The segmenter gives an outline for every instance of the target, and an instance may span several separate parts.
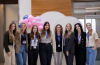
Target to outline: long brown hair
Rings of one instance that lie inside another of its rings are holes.
[[[48,39],[49,38],[51,37],[51,33],[50,26],[49,22],[45,22],[43,28],[41,35],[41,37],[44,37],[45,35],[45,28],[46,24],[49,24],[49,27],[47,31],[48,35]]]
[[[21,27],[19,32],[20,32],[22,36],[24,32],[25,32],[25,33],[27,37],[27,27],[25,23],[21,23]],[[22,24],[25,24],[26,28],[25,31],[22,30]]]
[[[36,38],[39,39],[38,27],[35,25],[34,25],[31,30],[30,37],[32,39],[34,39],[34,34],[33,30],[35,26],[37,27]]]
[[[68,39],[69,38],[72,32],[72,26],[69,22],[66,26],[68,25],[70,25],[70,30],[68,32],[65,26],[65,29],[64,37],[65,39],[66,34]],[[67,32],[69,33],[67,34],[66,32]]]
[[[60,26],[61,28],[60,33],[63,33],[63,27],[59,24],[58,23],[55,27],[55,31],[54,31],[56,35],[57,31],[57,26]]]
[[[17,42],[17,28],[15,23],[14,22],[10,24],[9,27],[9,42],[12,43],[14,39],[13,34],[15,37],[15,45]],[[15,30],[12,31],[11,26],[12,28],[13,23],[15,26]]]
[[[89,31],[87,32],[91,35],[89,36],[92,36],[92,32],[93,30],[92,29]],[[87,24],[90,24],[91,27],[91,23],[87,23],[86,25],[87,27]]]

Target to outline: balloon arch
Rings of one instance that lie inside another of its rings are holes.
[[[43,28],[43,22],[41,22],[41,17],[40,16],[34,17],[31,15],[27,16],[29,15],[25,15],[23,18],[23,20],[22,18],[19,22],[18,28],[19,27],[20,29],[21,23],[25,23],[27,26],[27,27],[31,28],[32,26],[37,25],[38,26],[38,30],[44,29]]]

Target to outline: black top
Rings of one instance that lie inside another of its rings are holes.
[[[75,34],[73,33],[72,32],[70,37],[65,39],[65,45],[64,50],[68,51],[70,53],[75,53],[75,49],[74,40]]]
[[[31,44],[30,33],[28,35],[28,50],[31,50],[32,48]],[[39,50],[39,47],[40,37],[39,35],[39,40],[38,40],[36,49]]]
[[[26,44],[22,42],[26,41],[26,35],[24,34],[25,35],[21,35],[21,43],[22,45],[26,45]]]
[[[61,33],[60,43],[58,43],[57,33],[55,37],[56,39],[56,50],[57,52],[61,52],[62,50],[62,35]],[[60,44],[60,47],[57,46]]]
[[[13,41],[11,44],[9,41],[9,31],[6,31],[4,34],[3,45],[5,49],[6,53],[10,51],[9,47],[7,46],[9,45],[13,45]]]

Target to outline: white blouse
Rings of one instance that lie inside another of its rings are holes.
[[[86,47],[94,47],[96,42],[96,39],[99,39],[98,34],[94,31],[92,31],[92,36],[89,36],[89,42],[87,36],[86,37]]]
[[[34,39],[32,40],[31,41],[31,47],[32,45],[35,49],[36,48],[38,40],[36,38],[36,43],[34,43]],[[35,36],[34,37],[35,39]]]

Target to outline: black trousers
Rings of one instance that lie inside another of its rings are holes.
[[[52,47],[51,43],[46,44],[44,43],[40,43],[39,46],[39,52],[41,65],[51,65],[52,52]]]
[[[28,51],[28,65],[37,65],[38,54],[38,50],[36,49],[31,48],[33,49],[29,50]]]
[[[81,46],[78,46],[75,50],[75,55],[76,61],[76,65],[86,65],[86,51],[81,48]]]
[[[73,63],[74,53],[69,53],[69,56],[66,55],[66,50],[62,51],[64,52],[66,63],[66,65],[73,65]]]

